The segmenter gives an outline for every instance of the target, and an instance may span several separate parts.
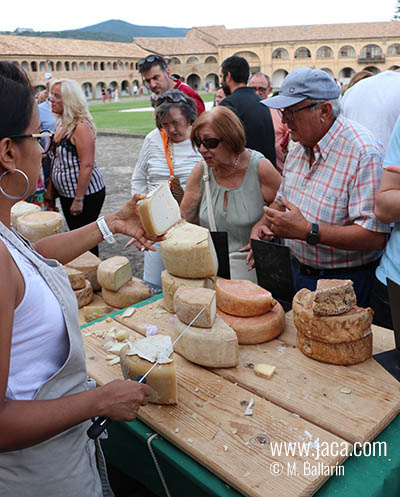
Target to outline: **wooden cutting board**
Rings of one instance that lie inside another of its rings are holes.
[[[173,406],[160,406],[150,404],[140,409],[139,416],[150,427],[184,451],[245,496],[252,497],[280,496],[291,497],[309,497],[336,471],[340,471],[340,464],[346,457],[343,452],[347,449],[349,454],[352,446],[339,437],[282,408],[241,386],[220,376],[214,372],[191,363],[175,353],[178,384],[179,405]],[[87,356],[88,373],[100,385],[123,376],[119,365],[109,366],[105,359],[107,353],[103,347],[103,338],[97,334],[113,327],[128,329],[131,336],[140,336],[132,330],[108,318],[104,321],[95,323],[82,330]],[[294,455],[272,454],[270,442],[275,443],[305,443],[311,453],[301,455],[296,449]],[[333,443],[344,451],[339,455],[324,455],[316,460],[318,447]],[[245,417],[244,412],[250,399],[254,399],[253,415]],[[258,380],[266,385],[264,389],[268,389],[269,379]],[[250,375],[255,376],[249,369]]]
[[[373,358],[356,366],[339,366],[324,364],[306,357],[296,348],[296,330],[290,313],[287,313],[285,330],[278,339],[259,345],[240,345],[240,361],[237,368],[214,369],[214,373],[271,402],[352,443],[370,441],[388,425],[400,411],[400,384],[379,364]],[[143,335],[150,325],[158,327],[160,333],[169,334],[172,327],[172,315],[162,307],[162,299],[138,309],[131,317],[115,316],[115,319]],[[393,333],[389,330],[373,326],[374,344],[374,353],[393,348]],[[254,375],[252,365],[262,362],[276,366],[276,371],[272,378],[267,381]]]

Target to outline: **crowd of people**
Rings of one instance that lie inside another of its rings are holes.
[[[38,108],[28,77],[17,65],[0,61],[0,287],[3,297],[0,303],[0,378],[1,392],[0,419],[4,431],[0,441],[0,491],[11,487],[17,496],[29,481],[30,495],[72,495],[91,496],[112,495],[105,476],[99,444],[85,437],[91,418],[98,416],[131,421],[152,392],[148,386],[134,382],[117,380],[94,390],[88,382],[75,298],[61,265],[90,249],[96,253],[98,243],[116,233],[125,233],[145,254],[144,279],[159,286],[163,267],[158,244],[164,238],[147,236],[136,213],[136,202],[162,183],[169,182],[184,219],[227,234],[232,278],[256,280],[249,239],[270,240],[277,237],[290,248],[294,287],[314,289],[319,278],[352,279],[359,306],[375,308],[374,323],[392,328],[387,285],[387,278],[400,285],[400,98],[399,93],[400,73],[390,71],[365,77],[348,87],[343,95],[335,80],[324,71],[308,68],[295,69],[284,80],[277,95],[271,96],[271,80],[263,73],[250,74],[249,63],[240,56],[228,57],[221,65],[220,82],[213,108],[206,112],[202,97],[188,85],[173,78],[163,57],[150,54],[137,64],[144,83],[152,93],[155,115],[154,129],[146,137],[132,176],[131,199],[117,211],[99,218],[106,192],[103,178],[95,163],[95,127],[80,86],[70,79],[49,80],[47,94]],[[70,231],[30,244],[9,226],[12,205],[34,193],[40,172],[45,163],[48,203],[52,208],[57,195]]]

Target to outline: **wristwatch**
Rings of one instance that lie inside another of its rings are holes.
[[[306,242],[311,245],[315,245],[319,243],[320,239],[319,231],[319,227],[318,224],[314,223],[312,223],[312,227],[311,231],[307,234],[306,238]]]

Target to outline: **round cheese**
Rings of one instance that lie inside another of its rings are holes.
[[[24,214],[18,217],[17,222],[17,228],[18,232],[30,241],[35,242],[48,236],[63,232],[64,230],[64,222],[63,217],[60,213],[52,211],[40,211],[36,212],[32,212]]]
[[[21,216],[27,213],[29,213],[41,211],[41,209],[39,205],[24,201],[20,201],[18,202],[12,206],[11,211],[11,223],[13,227],[17,228],[17,219]]]
[[[102,287],[102,296],[106,304],[118,308],[124,308],[137,303],[150,297],[150,291],[148,287],[141,283],[135,278],[132,278],[129,282],[125,283],[118,291],[112,291]]]
[[[85,288],[86,282],[85,274],[81,271],[80,271],[68,266],[64,266],[64,270],[65,270],[68,276],[72,289],[75,290]]]
[[[86,279],[88,279],[91,283],[94,291],[98,291],[101,288],[97,280],[97,268],[101,262],[101,259],[89,251],[87,251],[68,263],[67,266],[82,272],[85,274]]]
[[[126,256],[115,256],[102,261],[97,268],[97,280],[100,286],[109,290],[116,291],[120,289],[123,285],[132,279],[132,273],[130,261]]]
[[[175,292],[174,305],[176,314],[180,320],[186,324],[189,324],[204,307],[202,312],[193,323],[193,326],[204,328],[211,328],[214,322],[216,315],[216,305],[215,290],[204,288],[194,288],[182,286]]]
[[[212,280],[208,278],[204,279],[197,279],[181,278],[177,276],[172,275],[165,269],[161,274],[161,280],[163,292],[163,305],[170,313],[175,313],[174,303],[174,299],[175,293],[178,288],[182,286],[201,288],[204,288],[211,284]]]
[[[360,363],[372,357],[372,331],[362,338],[351,342],[337,343],[322,343],[311,338],[298,331],[297,336],[297,346],[305,355],[313,359],[326,363],[340,365],[351,365]]]
[[[362,339],[370,331],[372,322],[373,312],[370,308],[365,309],[355,306],[344,314],[332,316],[315,316],[313,312],[313,306],[314,292],[307,289],[302,289],[296,293],[293,299],[293,321],[298,331],[314,340],[327,343],[336,343],[351,342]]]
[[[93,290],[90,281],[86,280],[85,281],[85,287],[81,289],[75,290],[74,292],[76,296],[78,304],[78,308],[80,308],[89,304],[93,299]]]
[[[239,344],[257,344],[269,341],[275,338],[282,333],[285,327],[285,313],[283,308],[278,301],[270,311],[260,316],[250,317],[240,317],[229,315],[218,309],[217,310],[217,314],[236,332]]]
[[[248,280],[230,280],[218,278],[215,285],[217,306],[222,311],[233,316],[246,317],[258,316],[264,314],[270,310],[274,302],[271,293],[258,285]]]

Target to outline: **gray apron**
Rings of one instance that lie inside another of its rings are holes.
[[[88,438],[86,432],[92,422],[87,421],[65,431],[50,439],[37,445],[25,449],[0,453],[0,497],[113,497],[113,493],[109,486],[103,457],[99,444]],[[14,245],[16,249],[29,259],[45,279],[59,302],[63,312],[69,339],[69,353],[65,363],[55,374],[44,383],[36,393],[33,400],[54,399],[84,391],[94,386],[94,381],[88,381],[82,337],[78,321],[77,302],[64,269],[56,260],[45,259],[33,250],[28,242],[15,232],[8,229],[0,222],[0,234]]]

